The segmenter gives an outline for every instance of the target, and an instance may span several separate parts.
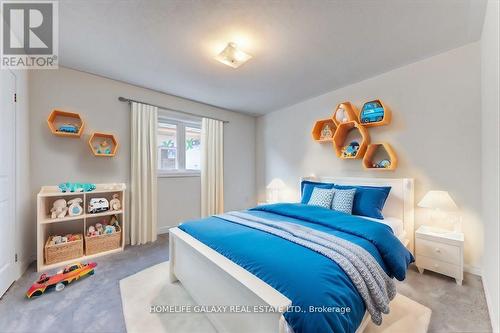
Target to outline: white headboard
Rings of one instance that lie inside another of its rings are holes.
[[[391,186],[391,190],[383,209],[383,215],[386,217],[394,217],[402,220],[404,224],[404,229],[408,243],[407,248],[414,254],[414,181],[410,178],[368,178],[346,177],[303,177],[302,180],[307,180],[328,183],[333,183],[341,185],[353,185],[376,186]]]

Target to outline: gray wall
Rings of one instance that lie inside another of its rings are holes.
[[[129,182],[130,166],[130,118],[129,105],[117,100],[118,96],[124,96],[176,109],[184,110],[200,115],[212,116],[230,121],[225,127],[225,161],[225,208],[229,210],[246,208],[255,204],[255,118],[120,82],[61,67],[59,70],[45,70],[33,71],[29,81],[30,97],[31,189],[33,201],[40,187],[44,185],[54,185],[64,181],[101,182]],[[198,217],[200,213],[200,177],[190,178],[160,178],[158,182],[159,190],[159,227],[162,232],[185,219]],[[81,139],[62,138],[52,135],[47,126],[46,119],[52,109],[58,109],[77,112],[82,115],[86,123],[85,133]],[[102,131],[116,134],[121,144],[117,156],[113,158],[98,158],[93,156],[87,143],[91,131]],[[35,213],[33,209],[33,233],[35,229]]]
[[[259,201],[265,198],[265,185],[275,177],[283,179],[287,186],[284,199],[297,200],[299,196],[299,177],[314,174],[321,176],[396,177],[415,177],[417,203],[429,189],[443,189],[448,191],[462,210],[464,231],[466,236],[465,261],[473,271],[479,271],[483,240],[483,226],[480,220],[481,202],[480,198],[481,142],[480,44],[474,43],[412,64],[288,107],[258,118],[257,127],[257,176]],[[371,141],[388,141],[394,147],[399,159],[399,166],[395,172],[364,171],[360,160],[341,160],[336,157],[331,145],[315,143],[310,136],[314,120],[330,116],[335,105],[344,101],[352,101],[359,109],[364,102],[379,97],[393,110],[392,125],[370,129]],[[428,221],[427,213],[417,208],[416,217],[416,227]]]
[[[482,77],[482,126],[481,130],[482,138],[482,204],[483,219],[485,226],[484,254],[483,263],[483,280],[486,294],[489,305],[491,321],[495,332],[500,332],[500,320],[499,316],[500,310],[499,268],[500,264],[500,241],[499,236],[500,210],[499,206],[500,202],[499,188],[500,184],[499,174],[500,144],[499,128],[500,124],[499,114],[500,110],[499,93],[499,64],[500,60],[499,49],[499,1],[489,1],[486,14],[481,43]]]

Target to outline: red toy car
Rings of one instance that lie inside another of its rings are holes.
[[[58,272],[52,276],[48,276],[45,273],[40,276],[39,280],[32,285],[29,289],[26,294],[28,298],[39,296],[43,294],[46,290],[54,288],[57,292],[63,290],[66,285],[85,276],[94,274],[94,269],[97,265],[96,263],[90,262],[86,264],[77,263],[66,266],[64,269]]]

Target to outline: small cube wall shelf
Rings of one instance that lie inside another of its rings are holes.
[[[98,157],[114,157],[117,151],[119,144],[116,138],[113,134],[93,132],[90,137],[88,143],[94,155]]]
[[[369,144],[365,154],[363,158],[363,165],[365,169],[383,171],[396,170],[398,162],[397,157],[394,151],[389,143],[373,143]],[[381,161],[375,161],[374,159],[378,151],[379,152],[383,149],[388,156],[389,163],[391,164],[387,167],[378,167],[374,166],[374,163],[378,163]]]
[[[359,123],[366,127],[370,127],[388,125],[391,121],[392,116],[391,111],[380,99],[376,99],[365,103],[362,108],[359,114]]]
[[[97,184],[95,191],[81,193],[61,192],[57,186],[43,186],[37,196],[37,271],[43,271],[62,266],[75,262],[89,260],[96,257],[112,253],[123,251],[125,244],[125,238],[126,188],[125,184],[120,183],[116,184]],[[83,256],[59,262],[48,264],[45,260],[44,252],[45,244],[49,236],[72,233],[85,235],[89,226],[101,221],[102,218],[110,217],[115,214],[118,217],[121,230],[120,241],[116,248],[108,249],[102,252],[89,254],[83,251]],[[58,218],[52,219],[50,215],[50,210],[54,202],[58,199],[64,199],[68,201],[75,198],[82,198],[83,214],[76,216],[67,216],[63,218]],[[110,210],[93,214],[88,212],[87,208],[92,198],[105,198],[109,201],[116,193],[121,203],[121,209],[112,211]]]
[[[312,131],[312,136],[314,140],[321,143],[332,142],[333,138],[333,136],[336,130],[336,126],[332,118],[326,118],[328,119],[323,119],[316,121]],[[323,129],[325,125],[329,125],[332,136],[331,138],[321,138]]]
[[[355,121],[351,121],[349,122],[341,123],[338,127],[333,138],[333,144],[337,157],[344,159],[359,159],[363,157],[366,151],[367,147],[370,142],[369,134],[366,128]],[[346,140],[348,135],[352,130],[356,130],[360,133],[361,139],[358,150],[355,156],[343,156],[342,150],[345,145],[350,144]]]
[[[347,122],[353,121],[357,121],[358,117],[357,115],[358,113],[356,107],[349,102],[344,102],[339,104],[338,104],[333,113],[332,117],[334,122],[337,127],[341,124]]]
[[[78,138],[82,135],[85,124],[82,118],[78,113],[74,113],[57,110],[53,110],[50,114],[47,120],[48,126],[52,133],[57,136]]]

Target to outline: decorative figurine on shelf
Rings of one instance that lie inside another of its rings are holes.
[[[78,216],[82,214],[83,213],[83,209],[81,205],[81,203],[84,201],[80,198],[76,198],[69,201],[68,202],[69,207],[68,208],[69,216]]]
[[[325,123],[321,131],[320,140],[323,140],[330,139],[333,137],[333,133],[331,129],[329,124],[327,123]]]
[[[94,274],[94,270],[97,264],[92,262],[86,264],[76,263],[68,265],[63,270],[59,271],[54,275],[50,276],[45,273],[42,274],[39,278],[29,289],[25,295],[30,298],[42,295],[47,290],[54,289],[57,291],[62,291],[66,285],[71,283],[85,276],[90,276]]]
[[[96,185],[95,184],[87,183],[77,183],[65,182],[67,183],[62,183],[58,185],[60,191],[64,193],[69,192],[90,192],[96,189]]]
[[[60,125],[57,130],[59,132],[72,133],[76,134],[77,132],[78,134],[79,128],[77,125],[68,123],[66,124]]]
[[[64,218],[66,215],[68,211],[67,204],[66,200],[62,199],[57,199],[59,200],[54,201],[53,206],[50,211],[51,213],[51,217],[52,219],[59,218]]]
[[[96,147],[95,148],[98,154],[107,154],[107,155],[111,154],[111,146],[106,139],[103,139],[100,144]]]
[[[107,211],[109,210],[109,203],[107,199],[105,198],[91,198],[88,207],[88,213],[93,213],[91,214]]]
[[[379,122],[383,120],[385,113],[385,111],[383,107],[379,101],[372,101],[364,104],[362,110],[360,114],[360,119],[361,123],[365,124],[368,123]]]
[[[113,199],[111,200],[110,200],[109,204],[112,211],[116,211],[121,209],[121,203],[119,199],[119,194],[116,193],[112,195]]]
[[[355,157],[357,154],[359,150],[360,146],[358,142],[357,141],[353,141],[348,145],[343,147],[342,150],[342,157]]]
[[[382,160],[377,163],[373,163],[373,168],[389,168],[391,166],[391,162],[389,160],[385,159],[383,160]]]
[[[335,116],[336,120],[340,123],[343,123],[348,121],[347,113],[343,107],[341,106],[340,105],[336,112]]]

